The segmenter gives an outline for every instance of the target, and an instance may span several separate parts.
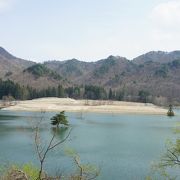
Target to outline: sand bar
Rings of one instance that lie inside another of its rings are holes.
[[[144,114],[166,114],[168,110],[148,103],[147,104],[141,103],[130,102],[116,101],[112,101],[92,100],[77,100],[69,98],[41,98],[39,99],[30,100],[24,101],[18,101],[16,105],[4,108],[4,110],[21,111],[54,111],[56,112],[66,110],[64,111],[73,112],[94,112],[115,113],[124,113],[131,114],[129,113]]]

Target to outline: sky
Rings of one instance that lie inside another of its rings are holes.
[[[108,57],[110,55],[118,55],[132,59],[146,52],[154,50],[171,51],[180,49],[180,0],[0,0],[0,45],[15,56],[34,61],[41,62],[48,60],[63,60],[75,58],[84,61],[94,61]]]

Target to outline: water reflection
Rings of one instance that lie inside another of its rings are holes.
[[[18,118],[18,116],[11,116],[7,115],[9,116],[5,115],[0,115],[0,122],[4,120],[10,120],[11,121]]]
[[[61,140],[65,139],[69,131],[69,127],[63,127],[55,128],[57,127],[52,127],[51,129],[51,133],[52,135],[56,134],[56,136],[55,137],[60,140]]]

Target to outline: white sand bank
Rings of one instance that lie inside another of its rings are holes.
[[[152,114],[166,114],[167,110],[163,108],[156,106],[152,104],[137,103],[131,102],[110,101],[102,101],[96,100],[98,101],[92,100],[76,100],[68,98],[42,98],[38,99],[25,101],[19,101],[15,106],[11,106],[3,109],[6,109],[4,110],[23,111],[60,111],[64,110],[70,112],[96,112],[117,113],[125,113]]]

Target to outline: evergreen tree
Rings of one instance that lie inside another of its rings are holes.
[[[60,123],[62,125],[68,126],[69,125],[68,122],[66,115],[65,117],[65,112],[63,111],[61,112],[58,114],[57,114],[51,118],[51,124],[55,126],[59,127]]]
[[[111,88],[110,88],[108,97],[111,101],[113,98],[113,93]]]
[[[57,92],[57,96],[60,98],[63,98],[65,95],[64,89],[62,85],[59,85],[58,88]]]

